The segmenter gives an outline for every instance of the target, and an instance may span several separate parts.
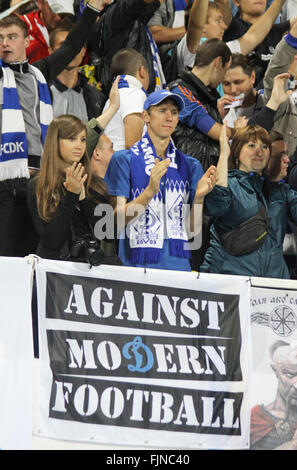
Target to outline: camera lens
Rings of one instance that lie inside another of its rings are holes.
[[[91,253],[89,253],[88,260],[89,264],[92,266],[98,266],[102,263],[103,259],[103,252],[100,250],[95,250]]]
[[[85,260],[92,266],[98,266],[102,263],[104,255],[103,251],[100,249],[95,241],[90,241],[88,245],[85,250]]]

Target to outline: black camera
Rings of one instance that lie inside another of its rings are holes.
[[[93,239],[88,236],[84,236],[73,243],[70,251],[70,255],[72,259],[82,258],[84,261],[92,266],[99,266],[102,262],[104,257],[104,253],[100,248],[98,241]]]

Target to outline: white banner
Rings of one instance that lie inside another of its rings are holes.
[[[31,287],[32,265],[23,259],[0,257],[0,295],[1,303],[0,326],[0,450],[27,450],[31,448],[33,427],[33,402],[34,380],[34,364],[31,307]]]
[[[267,450],[271,449],[280,450],[297,450],[297,444],[297,300],[297,290],[284,290],[270,289],[251,287],[251,321],[253,361],[252,392],[251,449]]]
[[[210,275],[191,273],[107,266],[89,269],[85,264],[41,260],[36,267],[40,332],[40,366],[36,430],[36,436],[65,440],[105,444],[167,448],[220,449],[240,449],[249,447],[250,412],[249,389],[251,369],[250,328],[249,308],[250,300],[250,283],[248,278]]]

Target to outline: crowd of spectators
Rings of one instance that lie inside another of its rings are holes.
[[[34,253],[44,258],[178,270],[297,279],[297,55],[297,12],[295,0],[239,0],[0,0],[0,116],[1,138],[0,167],[0,256],[24,256]],[[225,239],[239,236],[242,250],[232,251]],[[259,219],[265,230],[259,236]]]

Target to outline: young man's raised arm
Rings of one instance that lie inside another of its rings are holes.
[[[229,139],[227,133],[227,127],[225,123],[222,127],[220,138],[220,156],[217,165],[217,172],[216,177],[217,175],[216,185],[227,187],[228,185],[228,161],[230,153]]]
[[[181,39],[185,35],[186,31],[184,26],[174,27],[169,27],[164,25],[162,21],[162,13],[159,7],[155,12],[153,16],[148,23],[149,29],[154,39],[157,44],[165,43],[169,43]],[[160,0],[161,5],[161,9],[163,2],[166,2],[166,0]],[[167,4],[166,9],[167,11]]]
[[[242,54],[246,55],[253,51],[257,45],[263,41],[270,31],[286,0],[274,0],[270,6],[265,12],[248,30],[245,34],[238,39],[241,49]]]
[[[201,39],[203,35],[203,29],[206,22],[207,14],[208,10],[209,0],[194,0],[191,9],[188,22],[186,41],[188,50],[195,55],[198,46],[199,46]]]
[[[61,73],[64,69],[74,58],[78,54],[90,35],[92,28],[96,21],[100,12],[103,8],[104,0],[89,0],[79,21],[74,25],[72,30],[69,33],[66,39],[59,49],[58,49],[49,56],[32,64],[39,69],[43,74],[47,82],[51,82],[55,77]]]
[[[282,39],[278,44],[270,61],[266,72],[264,78],[264,98],[266,103],[271,97],[274,84],[274,80],[277,75],[282,73],[289,72],[295,77],[295,74],[297,77],[297,72],[294,71],[294,58],[297,53],[297,22],[292,27],[289,34]]]

